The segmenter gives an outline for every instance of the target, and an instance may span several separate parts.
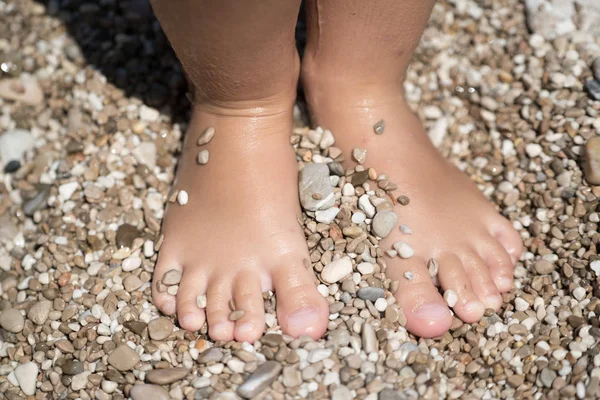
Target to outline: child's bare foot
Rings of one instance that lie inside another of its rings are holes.
[[[211,339],[218,340],[254,341],[262,335],[265,323],[262,293],[270,288],[276,290],[278,321],[286,333],[295,336],[306,334],[318,339],[325,331],[328,315],[327,305],[323,297],[317,293],[313,273],[304,266],[310,256],[296,217],[300,214],[297,190],[297,168],[289,141],[291,129],[291,99],[282,110],[269,106],[244,109],[208,109],[197,106],[190,125],[173,187],[188,192],[188,203],[182,206],[176,202],[169,204],[163,225],[164,238],[154,276],[153,295],[156,305],[166,314],[177,314],[181,327],[196,332],[207,320]],[[158,290],[159,282],[170,269],[183,272],[177,296]],[[198,138],[206,127],[215,127],[216,134],[208,145],[197,146]],[[231,299],[244,315],[235,322],[229,320]],[[209,162],[204,165],[199,165],[197,157],[200,150],[209,150]],[[196,300],[206,295],[206,310],[199,308]]]
[[[420,336],[431,337],[442,335],[451,325],[451,316],[447,304],[430,278],[427,267],[428,260],[433,259],[439,263],[438,281],[442,289],[454,291],[459,298],[453,311],[465,322],[474,322],[481,318],[486,308],[498,310],[502,303],[501,293],[508,291],[512,287],[513,267],[521,252],[521,239],[508,220],[499,215],[467,177],[444,159],[432,145],[420,122],[408,108],[399,86],[387,85],[380,87],[373,85],[341,87],[337,85],[328,86],[328,82],[305,79],[305,86],[316,123],[332,131],[336,137],[336,145],[344,151],[347,167],[356,167],[356,163],[350,156],[354,148],[367,149],[365,166],[373,167],[378,173],[385,173],[390,181],[399,185],[395,195],[406,195],[410,200],[409,206],[395,206],[400,223],[412,228],[412,235],[403,234],[397,227],[381,244],[384,250],[391,249],[394,242],[403,241],[413,247],[415,254],[411,259],[387,258],[389,277],[401,283],[395,296],[407,316],[407,329]],[[376,135],[373,126],[382,119],[386,120],[384,134]],[[411,270],[415,279],[407,280],[403,274]]]

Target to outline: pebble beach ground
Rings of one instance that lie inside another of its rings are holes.
[[[450,332],[437,339],[415,339],[402,327],[404,316],[391,295],[397,283],[385,278],[386,256],[410,257],[411,248],[399,243],[392,249],[378,248],[378,239],[396,224],[407,236],[411,229],[389,213],[389,202],[410,203],[381,172],[370,169],[362,151],[342,155],[335,145],[335,132],[307,128],[303,104],[297,104],[295,130],[290,133],[300,169],[300,194],[305,210],[301,219],[320,292],[330,303],[330,324],[323,340],[282,336],[274,314],[276,297],[265,293],[267,334],[256,344],[208,341],[206,329],[194,334],[179,329],[175,320],[161,316],[151,302],[150,284],[160,238],[160,226],[166,201],[188,202],[170,187],[189,108],[183,76],[145,0],[91,2],[0,0],[0,398],[172,399],[395,399],[600,398],[600,306],[599,205],[600,185],[600,142],[600,100],[600,17],[600,8],[591,0],[439,1],[405,83],[408,98],[428,128],[431,140],[469,176],[521,233],[526,248],[516,269],[514,290],[505,295],[501,312],[488,311],[481,322],[466,325],[456,318]],[[365,162],[354,170],[343,170],[340,156]],[[178,276],[168,276],[165,290],[177,291]],[[373,127],[373,134],[385,134],[385,120]],[[456,301],[455,293],[444,293],[449,306]],[[438,267],[433,259],[428,266],[433,278]],[[206,152],[198,162],[210,162]]]

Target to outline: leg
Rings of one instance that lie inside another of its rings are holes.
[[[297,168],[289,142],[299,63],[294,44],[294,28],[300,1],[263,1],[243,2],[208,0],[154,0],[153,7],[189,78],[195,100],[192,117],[179,163],[173,190],[185,190],[189,196],[188,204],[169,203],[163,224],[164,243],[161,248],[153,282],[153,298],[158,307],[167,314],[177,313],[182,328],[195,331],[208,321],[209,335],[215,340],[255,341],[263,333],[265,319],[262,292],[272,288],[278,293],[278,321],[286,333],[295,336],[306,334],[319,337],[326,328],[328,313],[326,301],[317,293],[311,272],[306,270],[303,263],[308,256],[305,240],[295,217],[300,214],[297,191]],[[183,276],[176,296],[169,295],[159,283],[166,272],[173,269],[181,271]],[[198,145],[199,138],[207,127],[214,127],[216,133],[210,143]],[[229,300],[234,300],[237,309],[245,312],[236,322],[229,320]],[[209,150],[208,163],[199,162],[198,155],[201,150]],[[206,310],[197,305],[197,297],[206,295]]]
[[[459,296],[453,311],[464,321],[471,322],[481,318],[486,307],[498,309],[502,302],[501,292],[508,291],[512,285],[513,264],[521,252],[521,239],[508,221],[499,215],[466,177],[443,159],[430,142],[422,126],[409,109],[403,96],[403,83],[408,65],[427,21],[434,2],[430,0],[379,0],[368,2],[356,0],[311,0],[308,9],[308,42],[302,66],[302,78],[314,122],[336,133],[336,145],[344,151],[348,168],[356,166],[349,157],[354,147],[367,149],[366,166],[387,174],[389,180],[399,186],[394,196],[401,194],[410,197],[410,204],[402,208],[399,220],[414,232],[410,237],[396,228],[382,243],[384,250],[390,249],[395,242],[401,240],[411,244],[416,254],[410,259],[388,258],[388,276],[400,282],[397,298],[407,317],[407,328],[417,335],[431,337],[444,333],[450,326],[451,316],[446,303],[429,277],[426,264],[432,258],[439,262],[437,281],[444,290],[452,290]],[[374,125],[382,119],[386,120],[384,134],[374,134]],[[415,278],[409,281],[403,277],[406,271],[412,271]]]

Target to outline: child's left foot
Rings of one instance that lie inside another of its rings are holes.
[[[388,277],[401,283],[395,296],[407,317],[407,329],[417,335],[425,337],[439,336],[448,330],[451,324],[451,315],[448,305],[432,282],[426,265],[432,258],[440,264],[437,279],[443,291],[452,290],[458,298],[452,310],[465,322],[475,322],[481,318],[486,308],[498,310],[502,304],[502,294],[512,288],[513,267],[521,252],[521,238],[508,221],[499,214],[466,176],[446,161],[433,146],[419,121],[406,104],[401,89],[392,85],[349,85],[322,81],[317,83],[305,79],[305,90],[317,124],[332,131],[336,138],[336,145],[343,150],[347,167],[354,168],[357,164],[351,155],[354,148],[366,149],[365,165],[387,175],[389,181],[397,184],[398,190],[393,192],[394,196],[405,195],[411,200],[407,206],[396,205],[395,210],[400,222],[413,230],[411,235],[404,234],[396,227],[389,236],[379,243],[385,251],[398,241],[407,242],[414,250],[414,256],[408,259],[386,257]],[[374,125],[382,119],[386,121],[383,135],[374,134]],[[412,279],[407,279],[405,273],[411,271]]]

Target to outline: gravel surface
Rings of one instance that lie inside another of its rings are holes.
[[[408,76],[407,95],[428,129],[432,141],[471,177],[521,233],[526,249],[516,269],[515,289],[504,296],[505,304],[499,313],[488,311],[481,322],[466,325],[456,318],[450,332],[435,340],[415,339],[404,330],[405,317],[391,294],[399,284],[386,278],[384,252],[409,258],[413,250],[399,242],[396,250],[378,248],[379,237],[389,234],[391,202],[409,206],[410,199],[393,193],[396,186],[368,166],[369,157],[359,150],[342,156],[330,131],[306,129],[301,102],[291,140],[299,162],[301,200],[306,210],[301,219],[321,293],[329,301],[331,315],[327,335],[320,341],[282,336],[274,315],[275,297],[265,295],[268,333],[256,344],[211,342],[204,334],[181,331],[174,320],[160,315],[150,301],[150,284],[157,252],[161,244],[160,225],[166,201],[188,202],[184,192],[169,192],[188,109],[184,79],[146,1],[0,1],[0,398],[115,399],[351,398],[382,399],[598,398],[600,391],[600,358],[597,345],[600,334],[600,257],[598,253],[600,188],[586,183],[600,179],[600,146],[588,140],[600,134],[600,98],[599,45],[597,5],[590,0],[537,1],[444,1],[437,4]],[[169,273],[158,289],[176,293],[180,276]],[[364,164],[346,172],[339,161],[341,156],[358,158]],[[549,26],[557,21],[558,2],[569,8],[560,31]],[[382,134],[386,126],[383,120],[373,127],[373,134]],[[439,266],[431,259],[428,270],[434,279]],[[446,292],[445,299],[453,304],[456,294]],[[411,234],[410,226],[399,225],[403,234]],[[208,131],[198,149],[213,136]],[[208,162],[207,152],[197,160]]]

